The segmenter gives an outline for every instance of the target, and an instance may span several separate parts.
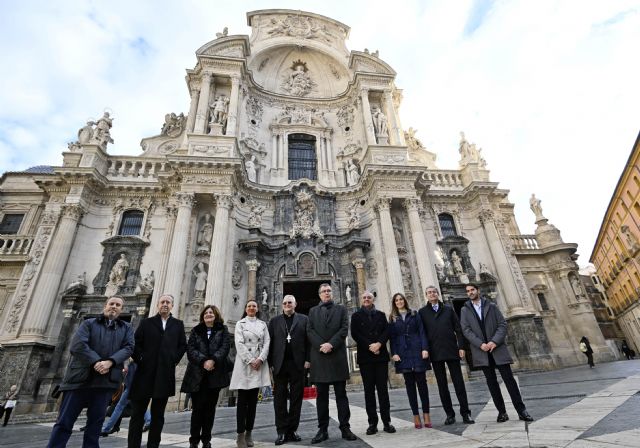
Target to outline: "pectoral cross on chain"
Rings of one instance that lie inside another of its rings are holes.
[[[288,332],[286,339],[288,344],[289,343],[291,342],[291,337],[289,333]]]

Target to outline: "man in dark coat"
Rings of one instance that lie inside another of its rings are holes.
[[[317,409],[319,430],[312,440],[314,444],[328,439],[329,412],[329,387],[333,384],[338,413],[338,417],[342,438],[350,441],[358,439],[351,431],[349,422],[350,418],[349,404],[346,392],[346,381],[349,377],[349,370],[347,356],[346,340],[349,324],[347,311],[345,307],[333,302],[331,285],[324,283],[319,287],[320,303],[309,311],[309,323],[308,334],[310,342],[311,381],[317,386],[317,398],[316,403]]]
[[[139,366],[133,382],[130,397],[132,407],[128,438],[128,448],[140,448],[144,422],[144,414],[151,400],[151,423],[149,431],[147,448],[155,448],[159,446],[164,422],[164,411],[169,397],[175,395],[175,368],[184,354],[187,346],[184,325],[182,321],[172,317],[171,312],[174,300],[170,294],[162,294],[158,301],[158,315],[142,320],[135,333],[135,349],[133,353],[133,359]]]
[[[418,311],[426,332],[430,347],[430,359],[437,382],[441,402],[447,416],[445,425],[453,424],[456,420],[449,389],[445,366],[449,367],[449,371],[460,407],[460,412],[464,423],[473,424],[463,377],[461,367],[460,360],[464,358],[464,341],[457,316],[453,308],[439,300],[439,294],[436,286],[429,286],[424,290],[428,303]]]
[[[508,391],[520,419],[529,422],[534,420],[527,411],[511,369],[510,364],[513,362],[506,344],[507,324],[500,310],[493,302],[481,297],[477,284],[470,283],[465,286],[469,301],[465,302],[461,312],[461,326],[464,335],[470,343],[474,367],[481,367],[485,376],[494,403],[499,413],[497,419],[499,423],[509,420],[504,401],[497,379],[495,369],[498,369]]]
[[[57,421],[52,430],[48,447],[65,447],[71,435],[73,426],[83,408],[87,407],[87,419],[83,439],[83,446],[99,446],[99,438],[108,403],[121,382],[124,363],[132,353],[134,348],[134,340],[132,328],[128,323],[119,319],[125,300],[119,296],[111,296],[105,304],[102,316],[83,321],[72,339],[70,351],[71,357],[62,383],[59,388],[64,394]]]
[[[295,312],[296,300],[293,295],[287,295],[283,298],[282,305],[283,313],[271,319],[268,326],[270,341],[268,364],[272,368],[274,385],[274,406],[277,437],[274,444],[281,445],[288,441],[300,441],[301,437],[297,433],[300,420],[304,389],[305,369],[309,368],[309,345],[307,333],[308,327],[308,317]]]
[[[377,391],[381,418],[385,432],[392,433],[396,431],[391,422],[389,397],[387,384],[388,380],[388,370],[389,354],[387,348],[387,343],[389,336],[387,320],[385,314],[375,308],[373,294],[369,291],[364,291],[361,297],[361,308],[351,315],[351,335],[357,346],[357,360],[364,387],[365,397],[365,404],[369,426],[365,434],[370,435],[377,433],[378,416],[376,410],[376,389]]]

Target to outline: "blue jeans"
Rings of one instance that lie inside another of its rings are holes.
[[[125,408],[128,402],[129,388],[125,388],[109,419],[102,428],[102,432],[108,432],[112,430],[121,419],[121,415]],[[148,408],[144,415],[145,426],[149,426],[151,421],[151,415]]]
[[[85,388],[64,392],[63,398],[56,423],[53,428],[47,448],[62,448],[66,446],[72,432],[73,426],[77,419],[83,408],[87,408],[87,418],[86,425],[83,437],[83,448],[99,448],[100,429],[104,420],[107,406],[114,391],[113,389],[93,388]]]

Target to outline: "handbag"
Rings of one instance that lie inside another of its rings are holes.
[[[580,342],[580,343],[579,347],[581,352],[586,353],[588,350],[585,342]]]

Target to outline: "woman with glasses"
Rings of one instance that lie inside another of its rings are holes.
[[[403,373],[407,394],[414,418],[414,425],[417,430],[423,427],[428,428],[432,427],[430,416],[428,388],[426,380],[426,370],[432,369],[429,360],[429,348],[427,339],[421,319],[416,311],[410,309],[404,295],[397,292],[392,299],[389,321],[389,333],[392,359],[395,363],[396,373]],[[421,421],[418,404],[418,393],[421,401],[423,413],[423,421]]]
[[[248,300],[242,319],[236,323],[234,338],[237,352],[229,390],[238,390],[237,409],[237,448],[253,447],[252,432],[254,424],[259,391],[262,387],[271,385],[267,360],[268,356],[270,340],[267,324],[259,318],[258,303],[254,300]]]

